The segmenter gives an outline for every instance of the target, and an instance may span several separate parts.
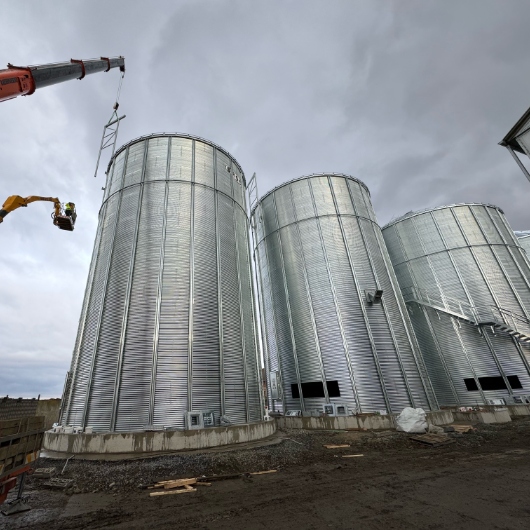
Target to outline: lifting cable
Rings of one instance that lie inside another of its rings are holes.
[[[121,76],[120,77],[119,84],[116,97],[116,101],[114,106],[114,110],[117,110],[119,106],[119,99],[121,94],[122,84],[125,73],[124,71],[123,71]]]

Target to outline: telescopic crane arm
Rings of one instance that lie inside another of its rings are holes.
[[[120,71],[125,72],[125,63],[123,56],[116,57],[84,60],[72,60],[68,62],[31,66],[15,66],[9,63],[7,69],[0,70],[0,102],[23,95],[31,95],[38,89],[70,80],[77,79],[81,80],[87,75],[99,72],[107,72],[112,68],[119,67]]]
[[[63,215],[61,203],[58,198],[51,197],[31,196],[24,198],[20,196],[14,195],[7,198],[0,210],[0,223],[2,223],[5,216],[14,210],[21,207],[27,207],[30,203],[38,201],[54,202],[54,211],[52,215],[53,224],[64,230],[73,231],[76,217],[74,204],[73,209],[70,216]]]

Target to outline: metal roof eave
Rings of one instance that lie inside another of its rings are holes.
[[[500,145],[506,147],[510,146],[514,150],[519,152],[525,154],[515,139],[523,125],[530,119],[530,107],[521,117],[511,129],[499,144]]]

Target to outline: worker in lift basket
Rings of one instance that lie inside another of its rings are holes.
[[[75,224],[76,219],[77,215],[75,209],[75,203],[71,202],[67,202],[65,205],[65,214],[67,217],[71,217],[72,223],[73,224]]]

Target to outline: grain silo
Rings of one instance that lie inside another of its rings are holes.
[[[306,414],[325,411],[334,414],[381,411],[398,412],[407,406],[436,408],[431,388],[409,325],[406,312],[372,207],[368,190],[362,182],[348,175],[320,174],[298,178],[276,188],[262,197],[251,212],[256,245],[255,251],[260,287],[260,305],[262,313],[264,353],[268,377],[270,405],[276,411],[299,411]]]
[[[530,394],[530,320],[530,265],[500,209],[494,206],[482,204],[459,204],[406,214],[383,228],[383,235],[407,305],[433,386],[441,405],[476,405],[500,398],[510,402],[519,400],[521,395]]]
[[[249,247],[245,176],[237,161],[222,148],[204,139],[180,134],[154,134],[133,140],[119,149],[110,162],[93,255],[62,413],[62,424],[92,428],[96,432],[189,427],[204,421],[206,425],[239,424],[262,420],[262,411]]]

